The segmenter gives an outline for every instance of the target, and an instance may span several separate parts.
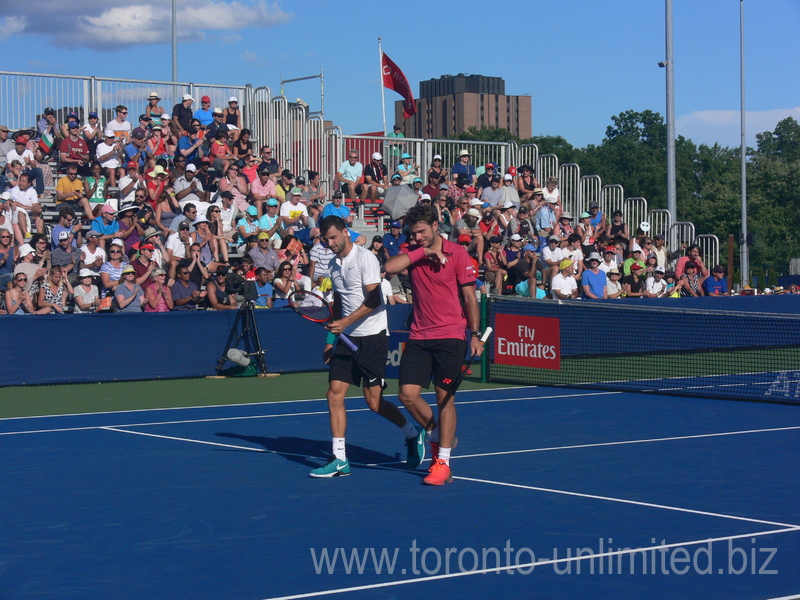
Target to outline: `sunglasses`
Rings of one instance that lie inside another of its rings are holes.
[[[26,282],[29,280],[26,278],[16,278],[16,281],[19,282]]]

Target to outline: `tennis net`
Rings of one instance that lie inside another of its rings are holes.
[[[588,388],[800,404],[800,316],[792,315],[658,307],[579,301],[558,302],[493,296],[488,301],[487,322],[495,331],[489,345],[488,377],[491,381],[580,388]]]

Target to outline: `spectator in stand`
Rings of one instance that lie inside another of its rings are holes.
[[[578,287],[577,282],[573,274],[573,262],[569,259],[565,257],[558,265],[559,272],[552,278],[551,287],[551,291],[553,299],[574,299],[578,297]]]
[[[415,179],[419,178],[420,170],[420,166],[417,164],[413,164],[413,157],[409,154],[404,152],[401,156],[401,159],[396,169],[395,173],[401,176],[401,182],[410,186],[414,183]]]
[[[451,239],[453,233],[455,221],[448,207],[448,198],[444,190],[440,190],[438,194],[434,197],[433,206],[437,209],[439,226],[439,232],[446,235]]]
[[[83,183],[78,177],[78,164],[72,163],[67,166],[66,177],[60,178],[56,187],[56,200],[60,205],[69,207],[77,213],[79,209],[83,211],[86,219],[91,220],[93,216],[92,210],[85,194]]]
[[[165,113],[161,116],[162,136],[165,142],[167,155],[170,158],[174,157],[176,153],[179,138],[176,134],[175,129],[172,125],[172,117]]]
[[[236,236],[236,228],[238,212],[238,208],[233,203],[233,194],[229,191],[218,193],[218,201],[213,205],[220,209],[219,218],[221,225],[221,231],[217,233],[225,238],[229,243],[233,242]]]
[[[559,237],[561,246],[566,247],[568,237],[576,232],[572,222],[573,218],[570,212],[564,210],[561,214],[554,232],[557,237]]]
[[[607,240],[610,242],[620,239],[627,245],[630,239],[628,224],[623,222],[623,214],[619,209],[612,212],[612,219],[607,231]]]
[[[274,181],[270,177],[270,173],[268,169],[262,166],[258,170],[258,177],[250,184],[250,198],[252,205],[256,207],[259,215],[263,215],[266,211],[264,204],[270,199],[276,199],[275,206],[278,206],[276,187]],[[233,198],[233,194],[228,189],[227,193]]]
[[[93,229],[86,234],[86,242],[80,249],[80,267],[81,271],[87,270],[91,271],[94,275],[99,275],[102,264],[106,262],[107,258],[106,252],[100,245],[102,234],[100,231]]]
[[[484,249],[487,244],[480,225],[481,215],[480,211],[476,208],[469,208],[463,217],[455,222],[453,234],[460,240],[462,236],[468,236],[470,239],[467,249],[468,253],[475,256],[479,265],[483,263]]]
[[[199,136],[199,132],[198,129],[190,125],[186,130],[185,134],[179,139],[178,143],[177,152],[186,159],[187,165],[192,163],[199,158],[199,149],[203,143],[203,138]]]
[[[609,299],[616,299],[621,297],[623,290],[620,282],[621,274],[617,267],[613,266],[607,271],[607,294]]]
[[[101,235],[98,241],[101,249],[104,249],[109,241],[117,237],[120,228],[120,224],[116,219],[116,212],[110,205],[104,205],[101,209],[100,215],[93,220],[91,226],[93,231],[97,232]]]
[[[98,113],[93,111],[89,113],[88,122],[80,128],[81,134],[89,150],[89,155],[92,160],[96,156],[96,149],[98,144],[102,139],[103,130],[99,122],[99,117]]]
[[[439,195],[440,189],[439,187],[441,180],[436,173],[428,173],[428,184],[422,188],[421,193],[427,194],[431,196],[431,198],[435,198]],[[388,176],[387,178],[387,184],[388,182]]]
[[[116,139],[113,130],[107,128],[103,141],[98,144],[95,153],[97,160],[106,172],[110,187],[116,187],[117,179],[117,169],[122,165],[121,161],[124,156],[124,147],[121,141]],[[120,191],[120,200],[124,196]],[[122,181],[120,181],[120,187],[122,187]]]
[[[642,257],[641,247],[637,244],[635,242],[632,248],[630,257],[623,262],[623,275],[626,276],[630,275],[633,264],[637,264],[643,272],[646,267],[646,265]]]
[[[0,291],[4,291],[13,277],[14,264],[18,258],[18,249],[13,243],[13,238],[12,233],[6,230],[0,230]],[[0,207],[3,201],[0,198]]]
[[[250,188],[245,177],[240,174],[240,167],[236,164],[231,164],[225,172],[224,176],[219,181],[218,186],[219,192],[230,191],[233,196],[233,202],[241,212],[245,212],[250,205],[247,200]],[[277,188],[275,194],[278,195]],[[258,217],[258,210],[256,215]]]
[[[363,172],[363,166],[359,161],[359,154],[357,149],[351,149],[348,153],[348,160],[344,161],[337,172],[334,180],[339,184],[341,191],[355,204],[359,199],[363,200],[366,196],[366,189],[360,183]]]
[[[515,290],[516,294],[521,296],[535,298],[545,297],[545,292],[537,287],[537,282],[542,280],[541,273],[537,273],[538,269],[538,259],[535,246],[531,244],[526,244],[521,250],[520,254],[512,267],[512,272],[514,273],[513,280],[517,282],[515,286]]]
[[[170,225],[169,229],[174,232],[178,231],[179,224],[186,222],[190,227],[190,231],[194,231],[193,221],[197,218],[198,212],[196,207],[193,203],[188,203],[183,206],[182,213],[173,219]]]
[[[634,263],[630,265],[630,272],[622,280],[623,296],[630,298],[640,298],[646,295],[645,287],[641,275],[643,268],[640,263]]]
[[[589,255],[586,261],[589,268],[584,270],[581,277],[581,283],[583,290],[583,297],[592,299],[607,299],[608,295],[607,290],[607,278],[606,273],[599,268],[602,259],[598,253],[594,252]]]
[[[305,205],[299,202],[302,191],[297,187],[293,187],[287,200],[280,208],[280,215],[283,221],[284,226],[288,235],[293,235],[305,245],[310,244],[314,238],[320,234],[318,228],[310,228],[308,225],[308,211]]]
[[[577,234],[571,234],[567,239],[567,245],[565,249],[565,257],[573,261],[573,272],[576,279],[580,279],[584,268],[584,255],[580,246],[581,237]]]
[[[533,194],[535,189],[540,187],[540,182],[535,178],[534,169],[529,165],[522,165],[518,170],[518,176],[516,180],[516,185],[521,203],[530,202],[532,201]]]
[[[208,301],[211,308],[215,310],[236,310],[238,307],[234,293],[228,290],[227,278],[229,271],[228,267],[224,265],[220,265],[216,270],[215,275],[208,283],[206,288]]]
[[[82,223],[75,218],[75,213],[70,206],[61,206],[59,212],[59,223],[53,227],[51,231],[50,249],[53,250],[59,245],[59,235],[63,230],[70,234],[72,246],[78,247],[80,242]]]
[[[159,268],[155,268],[152,273],[152,277],[155,282],[147,288],[145,292],[145,302],[143,308],[144,312],[167,312],[173,309],[174,303],[171,289],[167,286],[166,275],[166,270]]]
[[[502,177],[497,173],[495,164],[491,162],[485,164],[483,173],[477,177],[477,186],[478,190],[481,195],[483,190],[490,187],[492,179],[497,175],[502,181]]]
[[[372,161],[366,168],[364,174],[365,179],[364,186],[366,188],[364,196],[373,201],[384,196],[386,190],[389,186],[388,170],[385,164],[383,164],[383,158],[380,153],[376,152],[372,154]]]
[[[642,277],[646,280],[650,278],[655,274],[655,270],[657,266],[657,259],[654,253],[647,254],[645,261],[645,269]],[[646,247],[643,251],[643,254],[648,251]]]
[[[93,278],[98,274],[91,270],[84,268],[79,272],[79,283],[74,288],[74,301],[73,314],[95,313],[100,304],[100,298],[99,291],[96,285],[93,285]]]
[[[260,228],[258,216],[258,211],[255,206],[249,206],[244,212],[244,217],[237,222],[237,229],[240,239],[248,244],[248,248],[251,249],[255,247],[257,241],[257,237],[260,232]]]
[[[251,157],[255,158],[254,153],[253,143],[251,140],[252,133],[250,129],[245,128],[240,131],[239,138],[235,140],[232,145],[234,156],[239,159],[244,160]],[[259,168],[263,166],[263,161],[256,159]]]
[[[140,313],[145,296],[141,287],[135,282],[136,274],[133,266],[127,265],[121,270],[121,279],[119,283],[115,288],[114,295],[117,307],[116,312],[127,313]]]
[[[489,286],[493,286],[496,294],[501,295],[503,291],[503,286],[507,276],[507,261],[502,246],[502,236],[496,235],[488,239],[489,245],[489,249],[484,255],[485,275],[486,281]]]
[[[558,188],[559,181],[557,177],[548,177],[546,181],[546,187],[542,191],[544,200],[549,203],[559,206],[561,201],[560,192]],[[555,203],[550,201],[555,200]]]
[[[26,237],[30,232],[31,217],[36,228],[36,232],[44,232],[44,222],[42,216],[42,206],[39,202],[36,192],[31,185],[31,175],[22,173],[17,180],[17,184],[10,189],[10,198],[12,201],[7,208],[12,209],[25,214],[20,214],[23,222],[19,223],[22,236]]]
[[[16,160],[19,161],[23,168],[22,173],[28,175],[35,183],[35,188],[37,195],[41,196],[44,192],[44,180],[43,171],[39,163],[35,158],[34,153],[26,147],[30,139],[24,135],[20,135],[15,138],[14,148],[8,151],[6,155],[6,161],[9,166]]]
[[[395,220],[390,223],[389,232],[383,236],[383,244],[386,252],[390,258],[400,253],[401,246],[407,242],[407,238],[405,234],[402,233],[402,226],[400,222]]]
[[[273,272],[277,272],[280,261],[277,253],[272,246],[270,237],[267,232],[262,232],[266,235],[257,234],[257,245],[247,253],[253,259],[253,263],[256,268],[260,267],[264,267]]]
[[[500,186],[501,179],[498,175],[494,175],[489,181],[487,186],[484,187],[481,194],[481,200],[486,203],[491,207],[495,207],[500,206],[503,202],[504,193],[502,188]]]
[[[84,196],[88,199],[90,206],[94,207],[100,204],[104,204],[106,200],[106,195],[107,179],[102,175],[103,171],[102,166],[97,161],[93,161],[91,165],[90,174],[83,180],[84,190]]]
[[[22,213],[13,207],[13,203],[11,200],[11,192],[5,191],[0,196],[0,231],[4,231],[11,235],[20,246],[24,241],[24,236],[20,228],[19,217]]]
[[[79,172],[84,176],[89,174],[89,166],[90,157],[88,145],[81,136],[80,125],[76,120],[68,122],[68,135],[61,141],[59,149],[59,156],[62,167],[73,164],[77,165]]]
[[[516,205],[510,201],[507,200],[499,207],[499,211],[495,208],[495,217],[501,231],[501,236],[506,240],[512,235],[511,224],[516,218],[517,214]]]
[[[612,268],[618,268],[616,260],[616,251],[613,246],[609,246],[604,249],[603,255],[604,261],[600,264],[599,268],[608,274]]]
[[[107,124],[105,129],[113,131],[115,139],[125,145],[129,143],[131,135],[132,129],[131,123],[127,120],[128,110],[124,105],[118,105],[115,109],[115,118]]]
[[[469,184],[473,185],[477,184],[477,176],[475,167],[470,162],[471,155],[468,150],[463,149],[459,152],[458,161],[451,169],[451,173],[454,179],[459,175],[465,175]]]
[[[494,216],[494,212],[490,207],[482,210],[482,217],[479,223],[479,227],[486,243],[488,245],[490,238],[494,236],[502,236],[502,231]]]
[[[190,225],[187,221],[183,221],[178,226],[177,231],[173,232],[168,236],[165,247],[165,263],[169,265],[169,278],[174,279],[178,262],[191,254],[192,239],[190,233]]]
[[[165,111],[159,104],[161,99],[156,92],[151,92],[147,99],[148,103],[145,109],[145,114],[150,118],[153,125],[163,125],[162,120],[162,116]]]
[[[645,284],[645,296],[648,298],[660,298],[667,295],[667,282],[665,279],[665,269],[660,266],[655,266],[652,276],[648,277]]]
[[[280,232],[283,227],[283,219],[278,214],[279,202],[274,198],[270,198],[266,203],[266,213],[259,219],[258,224],[259,230],[258,235],[265,233],[269,239],[276,240],[280,239]]]
[[[33,264],[29,262],[21,262],[18,266],[23,268],[15,271],[13,277],[11,287],[4,293],[5,309],[7,314],[40,314],[51,313],[50,309],[44,308],[37,311],[29,291],[30,286],[33,282],[29,270],[25,267]],[[32,249],[27,244],[19,249],[27,254],[24,255],[29,257],[32,253]],[[40,270],[46,272],[46,270],[42,269]],[[34,268],[34,272],[38,270]]]
[[[37,314],[63,314],[67,309],[69,298],[73,293],[73,289],[68,280],[67,275],[62,267],[52,266],[47,276],[39,289],[37,306],[38,306]]]
[[[131,136],[131,141],[125,147],[125,161],[128,163],[132,162],[137,164],[139,168],[143,169],[145,165],[154,160],[147,145],[146,135],[140,131],[134,131]]]
[[[69,127],[70,123],[76,123],[80,128],[79,118],[77,112],[72,111],[67,114],[67,120],[65,123],[61,124],[59,130],[62,140],[66,138],[69,134]]]
[[[255,308],[272,308],[273,302],[274,289],[270,281],[273,277],[273,273],[265,268],[261,267],[256,270],[255,290],[257,295],[255,302]]]
[[[135,205],[123,205],[120,209],[118,215],[119,226],[118,237],[123,240],[126,254],[126,257],[130,255],[135,247],[140,241],[144,231],[142,224],[136,217],[137,210]]]
[[[279,164],[274,155],[272,148],[266,145],[259,148],[259,167],[266,167],[274,181],[276,181],[276,186],[279,177],[280,169]]]
[[[231,132],[233,141],[236,141],[240,134],[243,135],[244,131],[242,127],[242,118],[241,111],[239,107],[238,98],[235,96],[229,96],[228,107],[223,112],[223,118],[224,122],[228,127]]]
[[[159,266],[152,258],[156,247],[150,243],[143,242],[139,244],[136,257],[130,263],[134,269],[136,274],[135,283],[141,287],[145,292],[154,282],[152,276],[153,270]]]
[[[10,137],[10,132],[7,126],[3,125],[0,125],[0,192],[5,190],[7,186],[6,173],[8,166],[6,156],[9,151],[14,149],[14,142]]]
[[[181,207],[184,207],[190,203],[195,206],[199,214],[205,214],[209,205],[206,201],[206,194],[201,183],[196,177],[197,169],[194,164],[190,163],[186,166],[185,173],[175,180],[174,187],[175,197]],[[161,176],[164,170],[157,166],[155,170],[149,175],[153,176]]]
[[[606,221],[605,216],[599,209],[599,203],[595,201],[591,201],[589,205],[590,221],[591,226],[594,228],[595,236],[596,240],[603,240],[606,236]]]
[[[711,274],[703,280],[702,288],[706,296],[729,296],[730,294],[725,277],[725,268],[721,265],[718,264],[713,267]]]
[[[506,173],[503,177],[503,185],[502,189],[503,193],[503,203],[511,203],[517,207],[520,203],[520,199],[519,194],[514,184],[514,176],[510,173]],[[513,169],[513,167],[509,167],[509,169]]]
[[[151,119],[146,113],[140,115],[138,119],[138,126],[132,130],[132,136],[135,134],[141,134],[142,138],[144,139],[148,137],[151,131],[151,127],[152,123]]]
[[[218,266],[222,265],[224,261],[220,260],[219,244],[215,235],[211,232],[207,217],[203,215],[199,215],[193,223],[195,230],[192,234],[193,243],[200,245],[201,251],[201,259],[208,267],[211,271],[215,271]],[[223,257],[223,259],[227,256],[227,252]]]
[[[551,196],[547,200],[543,200],[543,195],[539,195],[541,191],[538,187],[534,192],[533,197],[533,204],[535,212],[535,227],[539,236],[549,236],[554,231],[562,213],[558,209],[557,199]]]
[[[100,273],[102,285],[101,292],[101,297],[106,297],[109,293],[113,295],[115,289],[119,283],[123,269],[127,264],[124,253],[124,246],[120,240],[116,239],[111,242],[108,252],[108,261],[103,264],[100,269]]]
[[[55,111],[51,106],[44,109],[42,118],[37,121],[37,130],[43,140],[49,140],[51,146],[46,150],[42,148],[44,155],[49,155],[58,151],[59,143],[63,136],[61,126],[57,121]]]
[[[177,281],[170,287],[173,300],[173,310],[180,311],[194,311],[201,300],[206,297],[206,291],[200,292],[196,284],[190,280],[190,269],[185,266],[180,266],[177,271]]]
[[[59,232],[59,245],[51,252],[51,262],[52,266],[61,268],[63,276],[76,275],[80,268],[80,253],[71,243],[71,235],[66,231]]]
[[[677,262],[675,270],[676,276],[680,279],[684,273],[685,265],[691,262],[695,264],[697,270],[696,274],[702,277],[707,277],[709,273],[707,268],[704,264],[701,255],[701,251],[699,245],[693,244],[686,249],[686,256],[679,258]]]
[[[184,94],[181,102],[174,105],[172,112],[172,125],[175,135],[179,138],[185,135],[191,125],[193,115],[192,104],[194,100],[190,94]]]
[[[273,304],[274,308],[281,308],[288,305],[288,297],[292,292],[302,290],[311,291],[311,283],[308,277],[302,276],[292,264],[289,260],[282,262],[279,266],[273,281],[273,286],[275,297]]]
[[[209,96],[205,95],[201,97],[201,107],[194,112],[193,118],[199,120],[200,124],[207,127],[213,122],[213,112],[211,108],[211,100]]]
[[[34,249],[30,244],[24,244],[18,249],[19,258],[17,263],[14,267],[14,276],[21,272],[25,274],[27,278],[25,290],[31,293],[33,299],[34,289],[38,292],[39,283],[49,270],[49,258],[46,260],[41,260]],[[46,241],[42,236],[37,242],[44,240],[46,245]],[[49,255],[49,251],[45,248],[44,252]]]
[[[321,205],[325,204],[326,196],[324,185],[320,180],[320,174],[315,171],[308,171],[308,182],[309,202],[315,202]]]
[[[312,282],[312,286],[318,286],[324,278],[330,278],[331,268],[331,263],[335,258],[335,254],[327,245],[320,235],[311,249],[309,255],[309,270],[308,275]],[[382,245],[381,250],[383,251]]]
[[[146,141],[146,151],[148,158],[147,164],[145,166],[146,169],[152,169],[155,165],[157,160],[162,159],[167,162],[170,157],[167,147],[166,141],[163,135],[163,127],[159,124],[154,124],[150,130],[150,134]]]
[[[348,226],[351,226],[354,219],[354,216],[350,208],[343,203],[343,196],[342,192],[337,190],[333,193],[332,202],[325,205],[321,215],[323,219],[329,216],[338,216],[343,219]]]
[[[560,269],[560,264],[567,256],[565,248],[561,248],[560,243],[560,238],[555,235],[551,235],[547,240],[547,246],[543,249],[541,258],[545,265],[546,269],[543,274],[543,280],[545,284],[552,280],[558,273]]]

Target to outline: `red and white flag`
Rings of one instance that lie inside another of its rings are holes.
[[[416,104],[412,90],[405,75],[387,55],[383,52],[382,57],[382,68],[383,86],[392,90],[398,93],[404,98],[403,111],[404,119],[416,114]]]

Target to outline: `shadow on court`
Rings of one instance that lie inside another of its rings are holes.
[[[269,452],[275,453],[290,461],[306,467],[316,468],[331,455],[331,440],[315,440],[292,436],[288,437],[277,437],[251,436],[225,432],[218,432],[216,436],[240,440],[259,445]],[[364,465],[389,463],[396,466],[399,462],[398,456],[392,456],[356,445],[347,443],[347,455],[351,462],[351,468],[371,468]]]

